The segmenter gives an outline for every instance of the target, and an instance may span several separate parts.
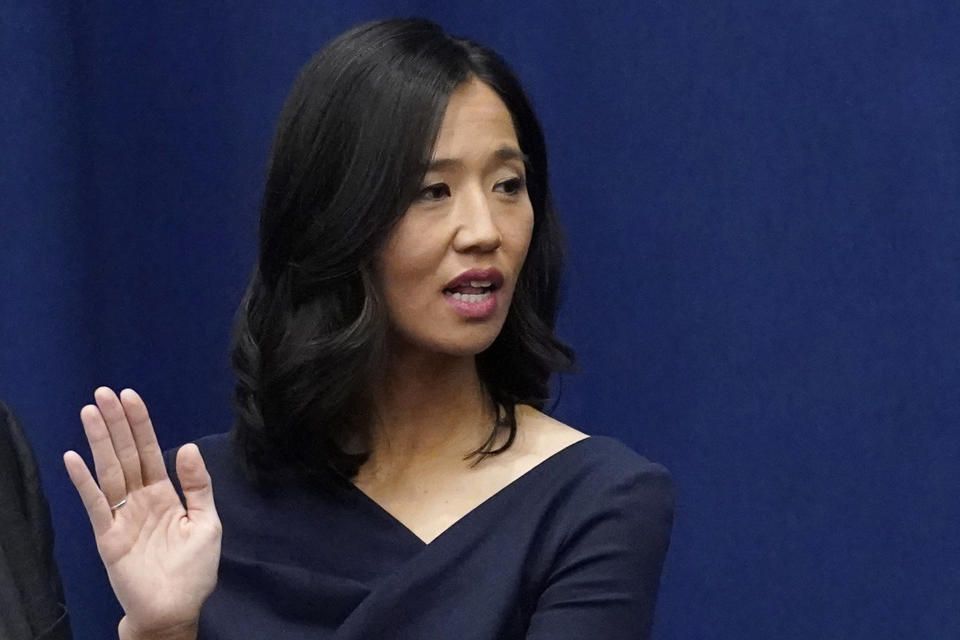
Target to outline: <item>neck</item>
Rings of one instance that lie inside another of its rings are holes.
[[[374,387],[373,400],[375,415],[371,429],[371,457],[365,466],[367,471],[377,474],[400,474],[407,468],[420,470],[464,464],[463,457],[485,442],[491,430],[495,416],[482,387],[473,356],[452,356],[409,352],[390,354],[384,374]]]

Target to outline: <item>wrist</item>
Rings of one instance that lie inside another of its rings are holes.
[[[196,640],[198,633],[198,625],[196,621],[161,629],[147,630],[138,629],[124,616],[121,620],[118,626],[118,632],[119,640]]]

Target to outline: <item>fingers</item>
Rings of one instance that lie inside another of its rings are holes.
[[[116,394],[110,389],[106,387],[100,387],[93,393],[96,403],[109,434],[115,454],[121,467],[126,491],[123,495],[133,491],[143,486],[139,451],[123,406]]]
[[[186,502],[188,516],[191,520],[198,516],[217,518],[210,476],[198,448],[195,444],[190,443],[183,446],[178,450],[176,460],[177,473]]]
[[[148,485],[168,478],[161,450],[145,404],[138,394],[131,389],[126,389],[121,392],[119,397],[133,436],[138,451],[140,468],[143,484]]]
[[[110,505],[115,504],[124,498],[127,492],[123,471],[108,430],[100,411],[95,405],[87,405],[82,408],[80,415],[84,430],[93,455],[95,469],[100,488]]]
[[[82,458],[75,451],[67,451],[63,457],[64,463],[69,476],[80,496],[92,525],[95,535],[99,536],[109,529],[113,520],[108,501],[96,483]]]

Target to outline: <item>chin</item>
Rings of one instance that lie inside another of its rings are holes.
[[[475,356],[481,353],[490,347],[498,336],[495,335],[485,339],[463,341],[454,343],[448,342],[440,343],[433,346],[433,351],[457,357]]]
[[[499,335],[501,326],[495,327],[474,327],[470,329],[450,332],[445,335],[409,336],[407,340],[408,344],[424,351],[456,357],[476,356],[490,347]]]
[[[394,346],[404,351],[439,354],[454,357],[476,356],[489,348],[499,336],[506,317],[470,323],[458,322],[454,324],[439,322],[429,328],[422,323],[407,327],[394,325],[392,335]]]

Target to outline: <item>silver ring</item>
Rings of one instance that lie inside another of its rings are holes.
[[[125,505],[127,501],[127,499],[125,498],[121,500],[121,501],[114,505],[110,507],[110,511],[115,511],[119,509]]]

